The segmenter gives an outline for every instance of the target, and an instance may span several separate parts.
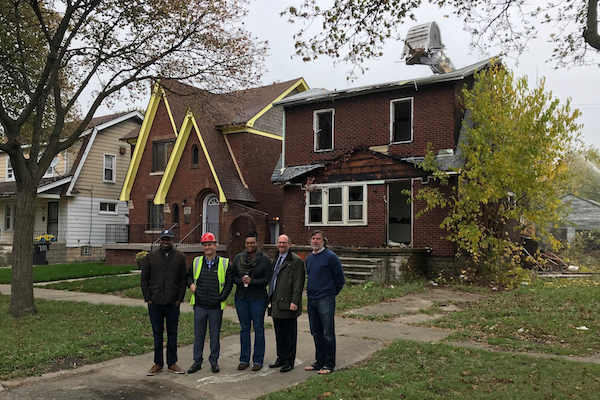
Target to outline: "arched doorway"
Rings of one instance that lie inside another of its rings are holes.
[[[215,194],[210,194],[205,197],[203,204],[203,230],[202,228],[203,233],[209,232],[213,233],[219,242],[219,200]]]
[[[252,230],[256,230],[256,227],[254,223],[253,219],[247,216],[241,216],[232,223],[231,228],[232,246],[229,252],[232,259],[236,254],[240,253],[244,250],[245,246],[245,241],[247,233]]]

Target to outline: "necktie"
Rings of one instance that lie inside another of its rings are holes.
[[[275,267],[271,281],[269,285],[269,288],[268,295],[271,296],[274,290],[276,284],[277,276],[278,273],[281,265],[283,261],[283,256],[280,255],[276,263]]]

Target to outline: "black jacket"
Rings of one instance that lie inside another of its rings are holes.
[[[271,314],[272,318],[291,319],[296,318],[301,315],[302,309],[302,294],[304,287],[306,273],[304,262],[299,256],[289,251],[285,259],[281,265],[277,278],[274,291],[270,299],[271,309]],[[298,308],[295,312],[289,309],[290,303],[298,304]],[[272,263],[274,268],[279,254]]]
[[[141,286],[145,302],[151,301],[156,304],[161,305],[173,304],[177,301],[183,301],[186,289],[186,261],[185,257],[180,251],[173,249],[168,252],[168,257],[162,249],[157,249],[146,256],[141,266]]]
[[[198,306],[205,309],[213,309],[221,307],[221,302],[226,300],[233,288],[233,269],[230,263],[228,266],[225,277],[225,284],[222,291],[219,293],[219,283],[217,274],[220,257],[216,254],[213,267],[209,270],[204,256],[199,277],[196,283],[196,290],[194,294],[195,298],[195,302],[194,306]],[[188,270],[187,283],[188,288],[194,281],[193,261]]]
[[[273,268],[270,258],[266,254],[262,253],[262,256],[252,273],[249,287],[244,287],[241,276],[238,269],[242,252],[235,257],[232,265],[234,272],[234,282],[236,285],[236,290],[235,297],[241,299],[245,296],[246,292],[250,292],[250,299],[252,300],[267,299],[267,292],[266,288],[271,279]]]

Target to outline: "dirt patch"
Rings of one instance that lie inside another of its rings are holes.
[[[87,364],[86,360],[82,357],[72,356],[74,357],[68,357],[55,359],[49,367],[45,369],[44,373],[51,372],[58,372],[58,371],[74,369],[79,368]]]

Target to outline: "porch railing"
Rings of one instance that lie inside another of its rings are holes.
[[[219,227],[218,223],[213,223],[209,224],[199,224],[190,232],[185,235],[185,237],[181,237],[180,232],[180,226],[168,227],[163,226],[159,227],[153,227],[149,229],[147,224],[106,224],[106,243],[152,243],[156,242],[160,233],[163,229],[171,229],[174,234],[173,242],[179,246],[187,246],[200,243],[203,232],[213,232],[218,237],[216,233]]]

